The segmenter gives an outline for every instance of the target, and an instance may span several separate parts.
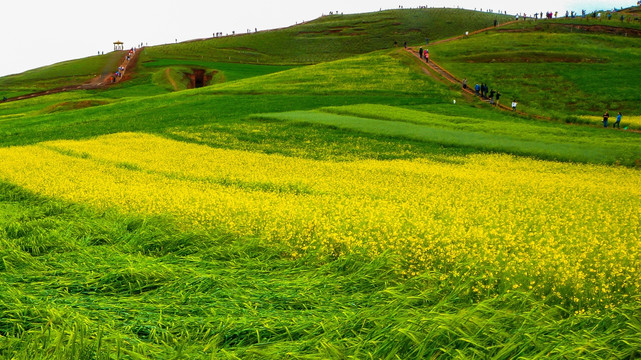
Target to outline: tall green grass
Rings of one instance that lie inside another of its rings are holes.
[[[395,259],[385,254],[372,260],[351,256],[335,259],[311,255],[294,261],[276,248],[263,248],[256,239],[232,237],[226,234],[194,232],[178,228],[168,218],[145,218],[109,210],[99,212],[74,204],[34,196],[8,184],[0,183],[0,346],[0,359],[180,359],[239,358],[262,359],[303,358],[514,358],[635,358],[640,346],[638,304],[603,312],[575,313],[530,297],[525,293],[489,294],[485,297],[472,297],[466,283],[442,283],[438,273],[427,273],[411,279],[398,278],[391,269]]]

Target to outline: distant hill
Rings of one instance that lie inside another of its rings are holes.
[[[153,83],[157,94],[174,89],[184,89],[187,85],[173,83],[185,81],[185,73],[194,67],[205,69],[217,82],[268,73],[279,69],[248,69],[234,67],[228,71],[220,71],[221,63],[272,64],[302,65],[340,59],[381,49],[392,48],[395,41],[399,47],[405,44],[422,44],[427,39],[436,40],[491,26],[494,20],[505,21],[511,17],[475,11],[453,9],[405,9],[361,14],[324,16],[313,21],[281,29],[262,31],[256,33],[197,40],[168,45],[147,47],[141,56],[140,74],[144,79],[142,83]],[[69,61],[28,71],[24,73],[0,78],[0,96],[12,97],[69,85],[80,84],[105,71],[114,71],[121,53],[114,52],[110,54]]]
[[[162,58],[185,59],[272,64],[310,64],[340,59],[377,50],[393,47],[395,42],[401,47],[405,42],[409,44],[424,44],[426,39],[433,41],[492,26],[495,19],[499,21],[511,20],[510,16],[459,9],[422,9],[392,10],[362,14],[325,16],[310,22],[282,29],[202,40],[148,48],[144,55],[147,62]]]

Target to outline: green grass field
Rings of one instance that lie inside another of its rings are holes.
[[[135,78],[107,89],[69,92],[0,104],[0,359],[634,359],[641,355],[641,251],[640,244],[641,134],[633,131],[603,129],[598,117],[604,109],[624,112],[623,126],[639,130],[639,38],[593,33],[573,33],[552,25],[520,24],[429,47],[434,60],[458,76],[500,87],[503,104],[516,97],[525,113],[551,118],[546,120],[500,111],[462,94],[459,88],[426,73],[408,53],[393,47],[393,41],[415,45],[460,34],[466,22],[472,31],[492,24],[493,14],[445,9],[426,9],[329,16],[286,29],[144,49]],[[56,81],[72,82],[88,78],[115,57],[112,53],[0,79],[0,89],[12,95],[49,87]],[[186,76],[198,68],[213,76],[209,86],[190,90]]]

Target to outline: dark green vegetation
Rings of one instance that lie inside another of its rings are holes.
[[[580,314],[519,292],[471,297],[468,282],[452,284],[440,282],[441,274],[428,272],[407,280],[390,270],[397,259],[386,255],[373,259],[351,256],[335,258],[309,253],[301,259],[292,259],[278,248],[263,246],[260,240],[181,228],[167,218],[147,218],[114,210],[101,211],[32,194],[0,182],[0,359],[41,359],[376,358],[587,358],[635,358],[641,355],[639,304],[634,301],[616,310],[595,308]],[[65,93],[0,105],[0,147],[31,144],[54,139],[78,139],[124,131],[142,131],[211,146],[327,160],[432,158],[450,162],[449,156],[492,151],[549,159],[635,166],[641,158],[638,133],[602,129],[597,126],[569,126],[562,121],[533,120],[492,109],[428,75],[404,51],[389,49],[394,41],[421,44],[427,35],[433,40],[461,33],[462,23],[470,24],[470,31],[490,25],[494,15],[450,10],[407,10],[352,16],[329,16],[304,25],[276,31],[145,49],[133,80],[105,90]],[[500,86],[505,104],[514,95],[528,112],[549,115],[562,120],[580,114],[601,113],[604,106],[637,116],[640,85],[638,75],[639,39],[597,33],[581,34],[527,24],[513,27],[520,32],[498,31],[432,47],[433,58],[459,76]],[[56,66],[0,80],[0,87],[16,94],[49,87],[52,79],[85,80],[111,62],[111,57],[85,59],[87,67]],[[189,91],[186,76],[202,68],[212,77],[211,86]]]

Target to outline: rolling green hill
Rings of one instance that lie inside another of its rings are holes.
[[[401,46],[404,42],[413,43],[429,38],[435,40],[459,34],[463,28],[471,31],[490,26],[495,18],[503,20],[509,17],[465,10],[445,9],[415,9],[400,11],[395,10],[367,14],[326,16],[307,23],[287,28],[211,39],[189,41],[177,44],[147,47],[144,51],[139,62],[137,85],[142,87],[135,92],[142,94],[156,94],[176,90],[167,78],[166,69],[175,77],[174,82],[182,83],[177,89],[184,89],[187,85],[185,75],[195,68],[204,69],[211,74],[218,74],[216,81],[230,81],[243,77],[260,75],[284,68],[236,66],[227,63],[283,65],[310,64],[344,58],[377,50],[393,47],[394,40]],[[121,53],[111,53],[106,55],[71,61],[34,70],[21,74],[0,78],[0,95],[10,97],[70,85],[83,83],[98,74],[114,71]]]
[[[206,59],[214,61],[273,64],[314,64],[320,62],[329,61],[393,47],[395,41],[401,47],[405,41],[409,44],[423,42],[427,38],[433,41],[492,26],[494,19],[507,20],[509,16],[465,10],[447,9],[414,9],[410,10],[395,10],[353,15],[334,15],[322,17],[313,21],[283,29],[198,41],[148,48],[144,55],[143,60],[169,59]]]

